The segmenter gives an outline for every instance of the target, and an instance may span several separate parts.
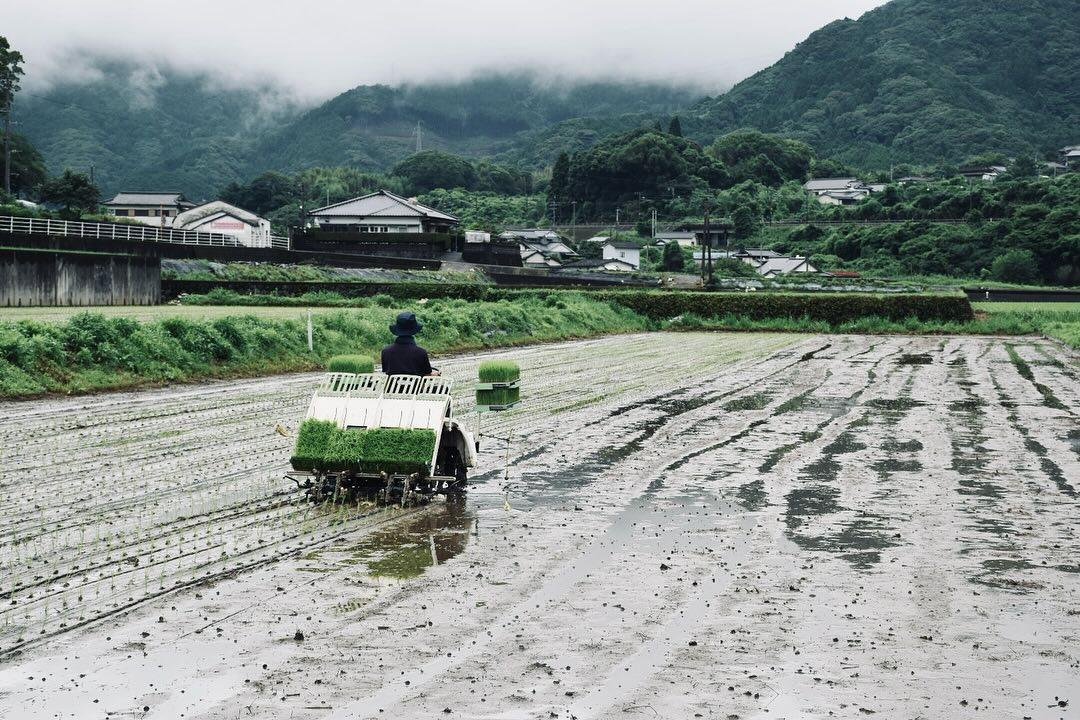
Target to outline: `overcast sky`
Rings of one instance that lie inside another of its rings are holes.
[[[856,18],[885,0],[380,0],[185,0],[179,3],[144,0],[0,0],[1,32],[27,59],[26,87],[39,86],[58,76],[78,77],[79,65],[70,61],[74,50],[85,50],[117,57],[134,57],[150,66],[168,65],[213,72],[229,82],[274,81],[310,100],[325,98],[359,84],[388,83],[461,77],[481,70],[534,68],[551,75],[578,77],[622,77],[684,81],[710,91],[722,89],[773,62],[818,27],[841,17]]]

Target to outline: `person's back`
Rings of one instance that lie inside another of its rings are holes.
[[[434,373],[427,352],[415,342],[414,335],[423,328],[411,311],[399,314],[394,325],[390,325],[390,330],[396,337],[393,343],[384,347],[381,354],[382,371],[389,375],[413,375],[426,376]]]

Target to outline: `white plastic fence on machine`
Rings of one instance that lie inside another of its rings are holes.
[[[431,429],[438,435],[448,414],[453,381],[442,377],[390,376],[376,374],[328,373],[314,393],[307,414],[308,418],[333,421],[343,428],[356,427],[376,428]]]
[[[290,249],[289,238],[259,233],[254,239],[254,245],[245,245],[234,235],[198,232],[129,224],[72,221],[6,216],[0,216],[0,232],[70,236],[100,239],[147,242],[155,242],[220,247],[270,247],[282,249]]]

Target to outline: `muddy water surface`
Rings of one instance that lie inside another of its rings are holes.
[[[173,452],[194,468],[188,484],[168,489],[186,508],[84,551],[107,583],[124,571],[123,553],[161,552],[160,589],[113,581],[134,599],[132,607],[73,628],[58,628],[32,611],[19,632],[41,621],[42,638],[0,663],[0,706],[26,717],[363,718],[367,717],[580,718],[1030,717],[1069,718],[1080,700],[1080,578],[1076,556],[1077,481],[1080,476],[1077,361],[1053,345],[1030,340],[679,335],[686,356],[669,353],[671,337],[648,335],[514,351],[524,368],[526,402],[519,412],[484,419],[484,454],[467,502],[417,511],[296,509],[294,498],[233,487],[288,454],[288,440],[271,431],[303,406],[310,378],[225,385],[235,407],[218,410],[212,397],[195,391],[166,396],[187,431],[168,439],[142,393],[86,402],[74,419],[103,449],[95,457],[124,458],[125,467],[167,467]],[[166,538],[179,534],[216,554],[207,580],[174,588]],[[68,519],[47,503],[18,526],[74,546],[77,528],[96,525]],[[96,423],[105,415],[142,428],[140,438],[124,446]],[[54,404],[23,404],[30,423],[58,433]],[[239,439],[216,455],[199,433],[216,422]],[[18,458],[33,455],[13,416],[1,428]],[[45,453],[91,464],[78,445],[58,441]],[[443,363],[463,380],[473,372],[474,360]],[[28,578],[13,598],[35,604]],[[15,550],[13,565],[32,559],[33,547]],[[127,506],[116,496],[102,499],[102,508]],[[253,442],[268,446],[259,453],[237,452]],[[66,581],[78,588],[85,564]],[[200,484],[226,490],[186,493]],[[150,501],[131,491],[133,507]]]

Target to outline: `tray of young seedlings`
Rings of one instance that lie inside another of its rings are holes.
[[[476,385],[475,408],[477,412],[488,412],[510,410],[520,402],[520,369],[516,362],[504,360],[491,360],[481,363],[478,369],[479,380]]]
[[[328,366],[330,370],[314,393],[305,418],[300,427],[291,463],[294,472],[287,475],[316,502],[328,497],[337,502],[365,497],[403,505],[427,502],[433,495],[463,492],[467,481],[467,469],[474,463],[475,449],[471,434],[452,417],[452,382],[444,377],[394,376],[373,373],[373,363],[366,357],[333,358]]]

